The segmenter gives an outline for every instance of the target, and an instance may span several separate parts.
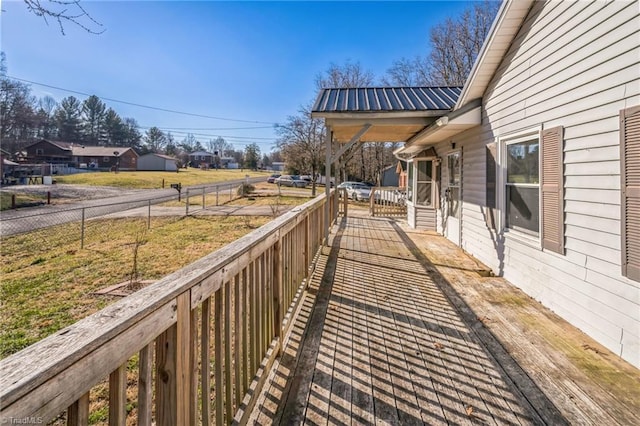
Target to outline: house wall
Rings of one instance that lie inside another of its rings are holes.
[[[170,160],[154,155],[143,155],[138,159],[137,164],[137,170],[148,171],[177,171],[177,166],[175,161]]]
[[[108,170],[115,166],[117,164],[119,164],[119,170],[124,171],[133,171],[137,169],[137,156],[131,149],[121,154],[118,160],[115,156],[100,156],[92,155],[74,156],[73,159],[76,164],[88,164],[94,163],[97,169]]]
[[[432,208],[420,208],[410,204],[407,206],[408,216],[408,222],[410,226],[416,229],[429,230],[436,231],[436,210]]]
[[[67,150],[61,148],[45,140],[42,140],[25,148],[27,155],[27,160],[36,163],[42,162],[59,163],[65,163],[71,161],[71,150],[67,149]],[[37,154],[38,150],[42,150],[42,154]]]
[[[514,284],[635,366],[640,368],[640,284],[621,276],[621,247],[619,110],[640,104],[640,75],[639,14],[637,2],[535,2],[483,97],[483,125],[457,136],[453,141],[463,149],[463,174],[462,247]],[[542,250],[539,244],[505,233],[495,233],[486,222],[486,145],[505,135],[535,126],[546,128],[564,126],[564,215],[565,255]],[[435,147],[442,158],[446,154],[447,144]],[[443,167],[442,182],[446,182],[445,172]]]
[[[381,180],[381,186],[399,187],[399,177],[396,171],[396,165],[384,169]]]

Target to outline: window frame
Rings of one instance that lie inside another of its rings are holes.
[[[499,228],[504,235],[512,237],[542,250],[542,206],[541,202],[542,192],[541,182],[542,172],[542,160],[541,156],[542,142],[542,125],[497,137],[497,141],[499,146],[499,165],[500,173],[498,177],[498,205],[500,210],[499,221]],[[530,232],[523,230],[507,227],[507,187],[509,186],[528,188],[537,188],[538,196],[538,229],[536,233]],[[525,142],[537,140],[538,144],[538,184],[517,184],[508,182],[507,159],[508,159],[507,150],[508,146]]]
[[[437,194],[436,187],[437,183],[437,179],[436,175],[437,171],[438,161],[437,157],[416,157],[407,161],[407,181],[408,203],[416,208],[433,209],[437,209],[437,204],[436,200]],[[421,204],[416,201],[417,195],[417,187],[419,183],[425,184],[427,183],[431,183],[430,193],[431,191],[431,200],[430,204]],[[430,181],[418,181],[418,162],[431,162],[431,172]]]

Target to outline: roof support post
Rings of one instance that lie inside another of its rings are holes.
[[[331,215],[331,176],[332,154],[332,132],[330,127],[326,127],[325,140],[326,161],[325,164],[325,191],[326,195],[325,212],[325,222],[324,236],[325,244],[329,245],[329,230],[331,225],[330,221]]]
[[[339,150],[331,159],[331,163],[335,163],[345,152],[358,142],[363,135],[371,128],[372,124],[365,124],[358,132],[357,134],[352,137],[350,141]]]

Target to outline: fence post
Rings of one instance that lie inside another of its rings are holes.
[[[151,200],[148,200],[148,216],[147,225],[147,229],[150,229],[151,221]]]
[[[187,187],[186,191],[186,195],[185,200],[186,209],[185,216],[188,216],[189,214],[189,199],[190,201],[189,194],[189,190]]]
[[[232,201],[232,195],[233,197],[232,192],[233,188],[232,184],[229,184],[229,201]]]
[[[16,208],[16,194],[12,194],[11,197],[11,208],[14,209]]]
[[[205,188],[203,185],[202,190],[202,208],[204,211],[205,207]]]
[[[219,204],[219,186],[216,185],[216,204],[214,205],[218,206]]]
[[[378,189],[374,187],[370,192],[369,207],[369,212],[372,217],[375,217],[376,215],[375,208],[375,204],[374,200],[375,198],[375,194],[377,190]]]
[[[85,226],[85,208],[82,208],[81,223],[81,249],[85,248],[84,247]]]

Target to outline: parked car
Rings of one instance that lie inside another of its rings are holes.
[[[357,201],[368,201],[370,197],[371,187],[361,182],[347,181],[338,185],[339,190],[345,188],[348,198],[353,199]]]
[[[276,183],[276,179],[277,179],[282,175],[280,174],[273,174],[269,176],[267,180],[267,183]]]
[[[355,184],[347,189],[348,196],[356,201],[369,201],[371,194],[371,187],[363,184]]]
[[[307,186],[307,181],[301,179],[296,175],[283,175],[275,180],[275,183],[280,186],[296,187],[303,188]]]

